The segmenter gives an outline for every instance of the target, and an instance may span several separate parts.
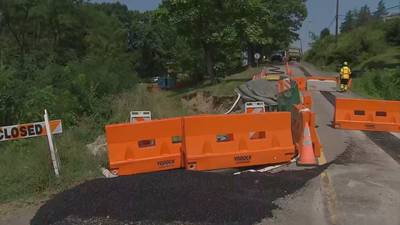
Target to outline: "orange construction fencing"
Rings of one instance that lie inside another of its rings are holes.
[[[308,123],[311,139],[315,157],[320,157],[322,145],[321,145],[316,128],[316,117],[315,113],[310,110],[310,109],[303,105],[294,105],[292,113],[292,128],[293,140],[295,144],[297,151],[300,152],[303,146],[304,140],[303,142],[304,136],[304,131]]]
[[[126,124],[110,125],[106,126],[106,136],[108,147],[109,165],[111,171],[119,175],[126,175],[140,173],[173,169],[182,167],[181,141],[182,137],[182,118],[174,118],[168,119],[138,122],[131,124]]]
[[[184,119],[184,138],[185,168],[192,170],[206,170],[241,167],[247,166],[287,162],[291,160],[295,153],[291,133],[290,112],[271,112],[269,113],[240,114],[224,115],[205,115],[186,117]]]
[[[350,99],[336,98],[335,112],[333,124],[336,128],[358,130],[383,131],[396,132],[400,132],[400,101],[373,100],[365,99]]]

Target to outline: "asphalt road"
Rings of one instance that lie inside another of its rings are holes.
[[[278,201],[281,208],[274,211],[274,217],[265,219],[261,224],[274,224],[278,225],[303,224],[323,224],[384,225],[400,224],[400,165],[388,154],[371,140],[363,131],[349,131],[333,129],[330,125],[333,118],[333,105],[319,92],[313,92],[313,109],[317,114],[317,121],[318,131],[324,150],[325,160],[333,163],[320,176],[309,181],[306,187],[292,195]],[[316,75],[333,75],[332,73],[324,74],[312,68],[306,66],[309,73]],[[293,65],[296,76],[304,76],[303,72],[298,65]],[[400,152],[400,145],[392,147],[394,151]],[[352,93],[341,95],[343,97],[355,97]],[[332,95],[340,95],[336,92]]]

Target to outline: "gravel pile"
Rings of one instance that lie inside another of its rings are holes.
[[[245,173],[237,176],[226,174],[180,170],[121,177],[110,179],[98,179],[87,182],[57,195],[41,207],[31,222],[32,225],[67,225],[75,224],[86,225],[99,224],[120,225],[124,224],[141,225],[176,224],[189,225],[250,224],[261,221],[264,217],[272,217],[272,210],[278,208],[272,201],[294,192],[305,185],[307,181],[320,174],[325,167],[317,168],[299,171],[284,171],[277,173]]]

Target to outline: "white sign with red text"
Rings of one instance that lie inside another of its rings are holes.
[[[0,142],[3,141],[15,140],[40,136],[45,136],[47,135],[45,122],[35,122],[37,123],[32,123],[16,125],[0,127]],[[62,133],[62,124],[61,120],[52,120],[54,121],[50,121],[50,130],[52,134],[58,134]]]

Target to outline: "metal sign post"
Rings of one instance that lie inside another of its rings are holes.
[[[59,174],[60,162],[57,150],[55,147],[52,137],[49,120],[47,110],[45,109],[44,119],[45,121],[46,131],[49,147],[51,158],[54,169],[54,170],[56,177],[59,177]]]
[[[261,58],[261,54],[259,53],[255,53],[254,55],[254,59],[255,57],[257,64],[257,68],[259,65],[259,59]]]

